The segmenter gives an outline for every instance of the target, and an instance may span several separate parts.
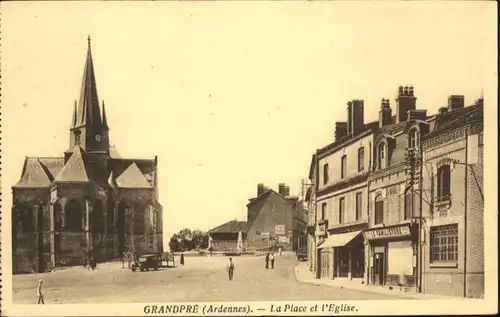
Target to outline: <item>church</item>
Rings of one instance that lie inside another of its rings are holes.
[[[12,252],[13,274],[52,271],[54,267],[80,265],[88,253],[99,263],[122,258],[124,252],[133,252],[137,255],[163,252],[162,221],[162,206],[158,200],[158,158],[144,159],[122,158],[114,147],[110,147],[109,130],[104,103],[100,106],[98,97],[89,37],[79,101],[75,101],[69,132],[69,148],[59,157],[25,157],[20,179],[12,188],[13,197],[12,218]]]

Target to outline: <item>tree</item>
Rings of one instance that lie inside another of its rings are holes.
[[[176,233],[172,236],[169,243],[170,249],[172,252],[176,252],[185,251],[196,249],[204,249],[208,248],[208,233],[197,230],[192,230],[188,228],[185,228]]]

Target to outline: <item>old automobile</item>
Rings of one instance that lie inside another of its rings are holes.
[[[156,270],[158,269],[159,263],[159,258],[157,255],[153,254],[144,254],[146,255],[142,255],[132,264],[131,269],[134,272],[139,269],[141,271],[146,271],[151,269]]]

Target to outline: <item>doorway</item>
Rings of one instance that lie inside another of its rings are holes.
[[[383,253],[374,253],[373,272],[373,284],[376,285],[384,285],[385,283],[385,254]]]

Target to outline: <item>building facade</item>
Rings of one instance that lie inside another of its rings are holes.
[[[439,109],[438,115],[427,116],[427,111],[417,109],[413,87],[399,87],[394,116],[388,99],[382,99],[378,121],[362,125],[362,101],[349,102],[347,123],[336,123],[336,141],[317,151],[310,166],[310,180],[314,180],[309,192],[308,202],[315,205],[315,233],[317,253],[310,255],[310,262],[315,262],[316,278],[346,278],[355,280],[361,276],[364,283],[410,291],[481,298],[484,294],[484,254],[483,137],[483,99],[478,99],[472,106],[464,107],[464,96],[454,94],[448,98],[448,105]],[[361,161],[355,151],[367,146],[364,161],[366,172],[360,167]],[[363,273],[359,268],[363,260]]]
[[[232,220],[214,228],[208,231],[211,239],[212,252],[222,251],[225,252],[234,251],[238,250],[238,241],[240,233],[243,244],[243,248],[246,249],[246,227],[247,223],[243,221]]]
[[[309,184],[302,184],[307,187],[305,198],[305,202],[307,205],[307,254],[309,268],[312,272],[316,272],[316,257],[317,253],[316,246],[317,245],[316,238],[317,213],[316,206],[316,167],[317,163],[316,156],[314,153],[311,160],[308,179]]]
[[[416,110],[416,97],[412,87],[399,87],[398,96],[396,102],[396,114],[394,118],[388,100],[383,100],[379,115],[379,130],[375,139],[374,146],[375,159],[374,168],[369,177],[369,199],[370,229],[366,230],[364,234],[369,247],[367,272],[369,277],[368,284],[384,286],[401,286],[416,291],[418,286],[418,274],[417,261],[419,257],[419,233],[420,223],[417,219],[420,201],[416,192],[420,185],[418,177],[420,162],[420,139],[429,132],[429,126],[426,110]],[[410,166],[409,153],[413,153],[413,165]],[[410,180],[410,167],[414,168],[415,174]]]
[[[426,224],[423,247],[423,291],[428,293],[479,298],[484,297],[484,217],[483,160],[483,100],[479,99],[471,106],[463,107],[463,98],[451,96],[448,107],[441,109],[441,113],[430,121],[433,128],[431,133],[422,140],[422,147],[424,160],[423,189],[431,194],[425,196],[429,203],[423,203]]]
[[[279,188],[278,192],[268,188],[262,184],[258,184],[257,189],[257,196],[251,199],[247,206],[247,226],[246,235],[248,248],[252,250],[261,250],[281,247],[285,250],[292,250],[296,251],[306,240],[305,235],[306,223],[304,215],[305,211],[297,196],[290,196],[289,187],[284,184],[279,184]]]
[[[315,197],[317,224],[316,233],[317,237],[316,272],[318,278],[333,279],[344,279],[364,284],[365,273],[365,249],[362,231],[367,228],[368,222],[367,204],[368,192],[367,186],[368,174],[371,164],[374,123],[364,124],[364,103],[361,99],[348,102],[347,114],[347,122],[337,122],[335,129],[335,142],[317,151],[315,155],[317,159],[317,172]]]
[[[89,37],[87,54],[79,102],[75,102],[73,117],[69,134],[69,147],[61,157],[26,157],[19,181],[12,187],[13,197],[12,217],[13,273],[43,272],[60,266],[81,264],[83,259],[91,254],[99,262],[121,257],[123,252],[163,252],[162,223],[162,207],[158,200],[157,180],[158,176],[158,159],[129,159],[121,158],[115,149],[110,146],[109,131],[104,104],[100,107],[97,91]]]

